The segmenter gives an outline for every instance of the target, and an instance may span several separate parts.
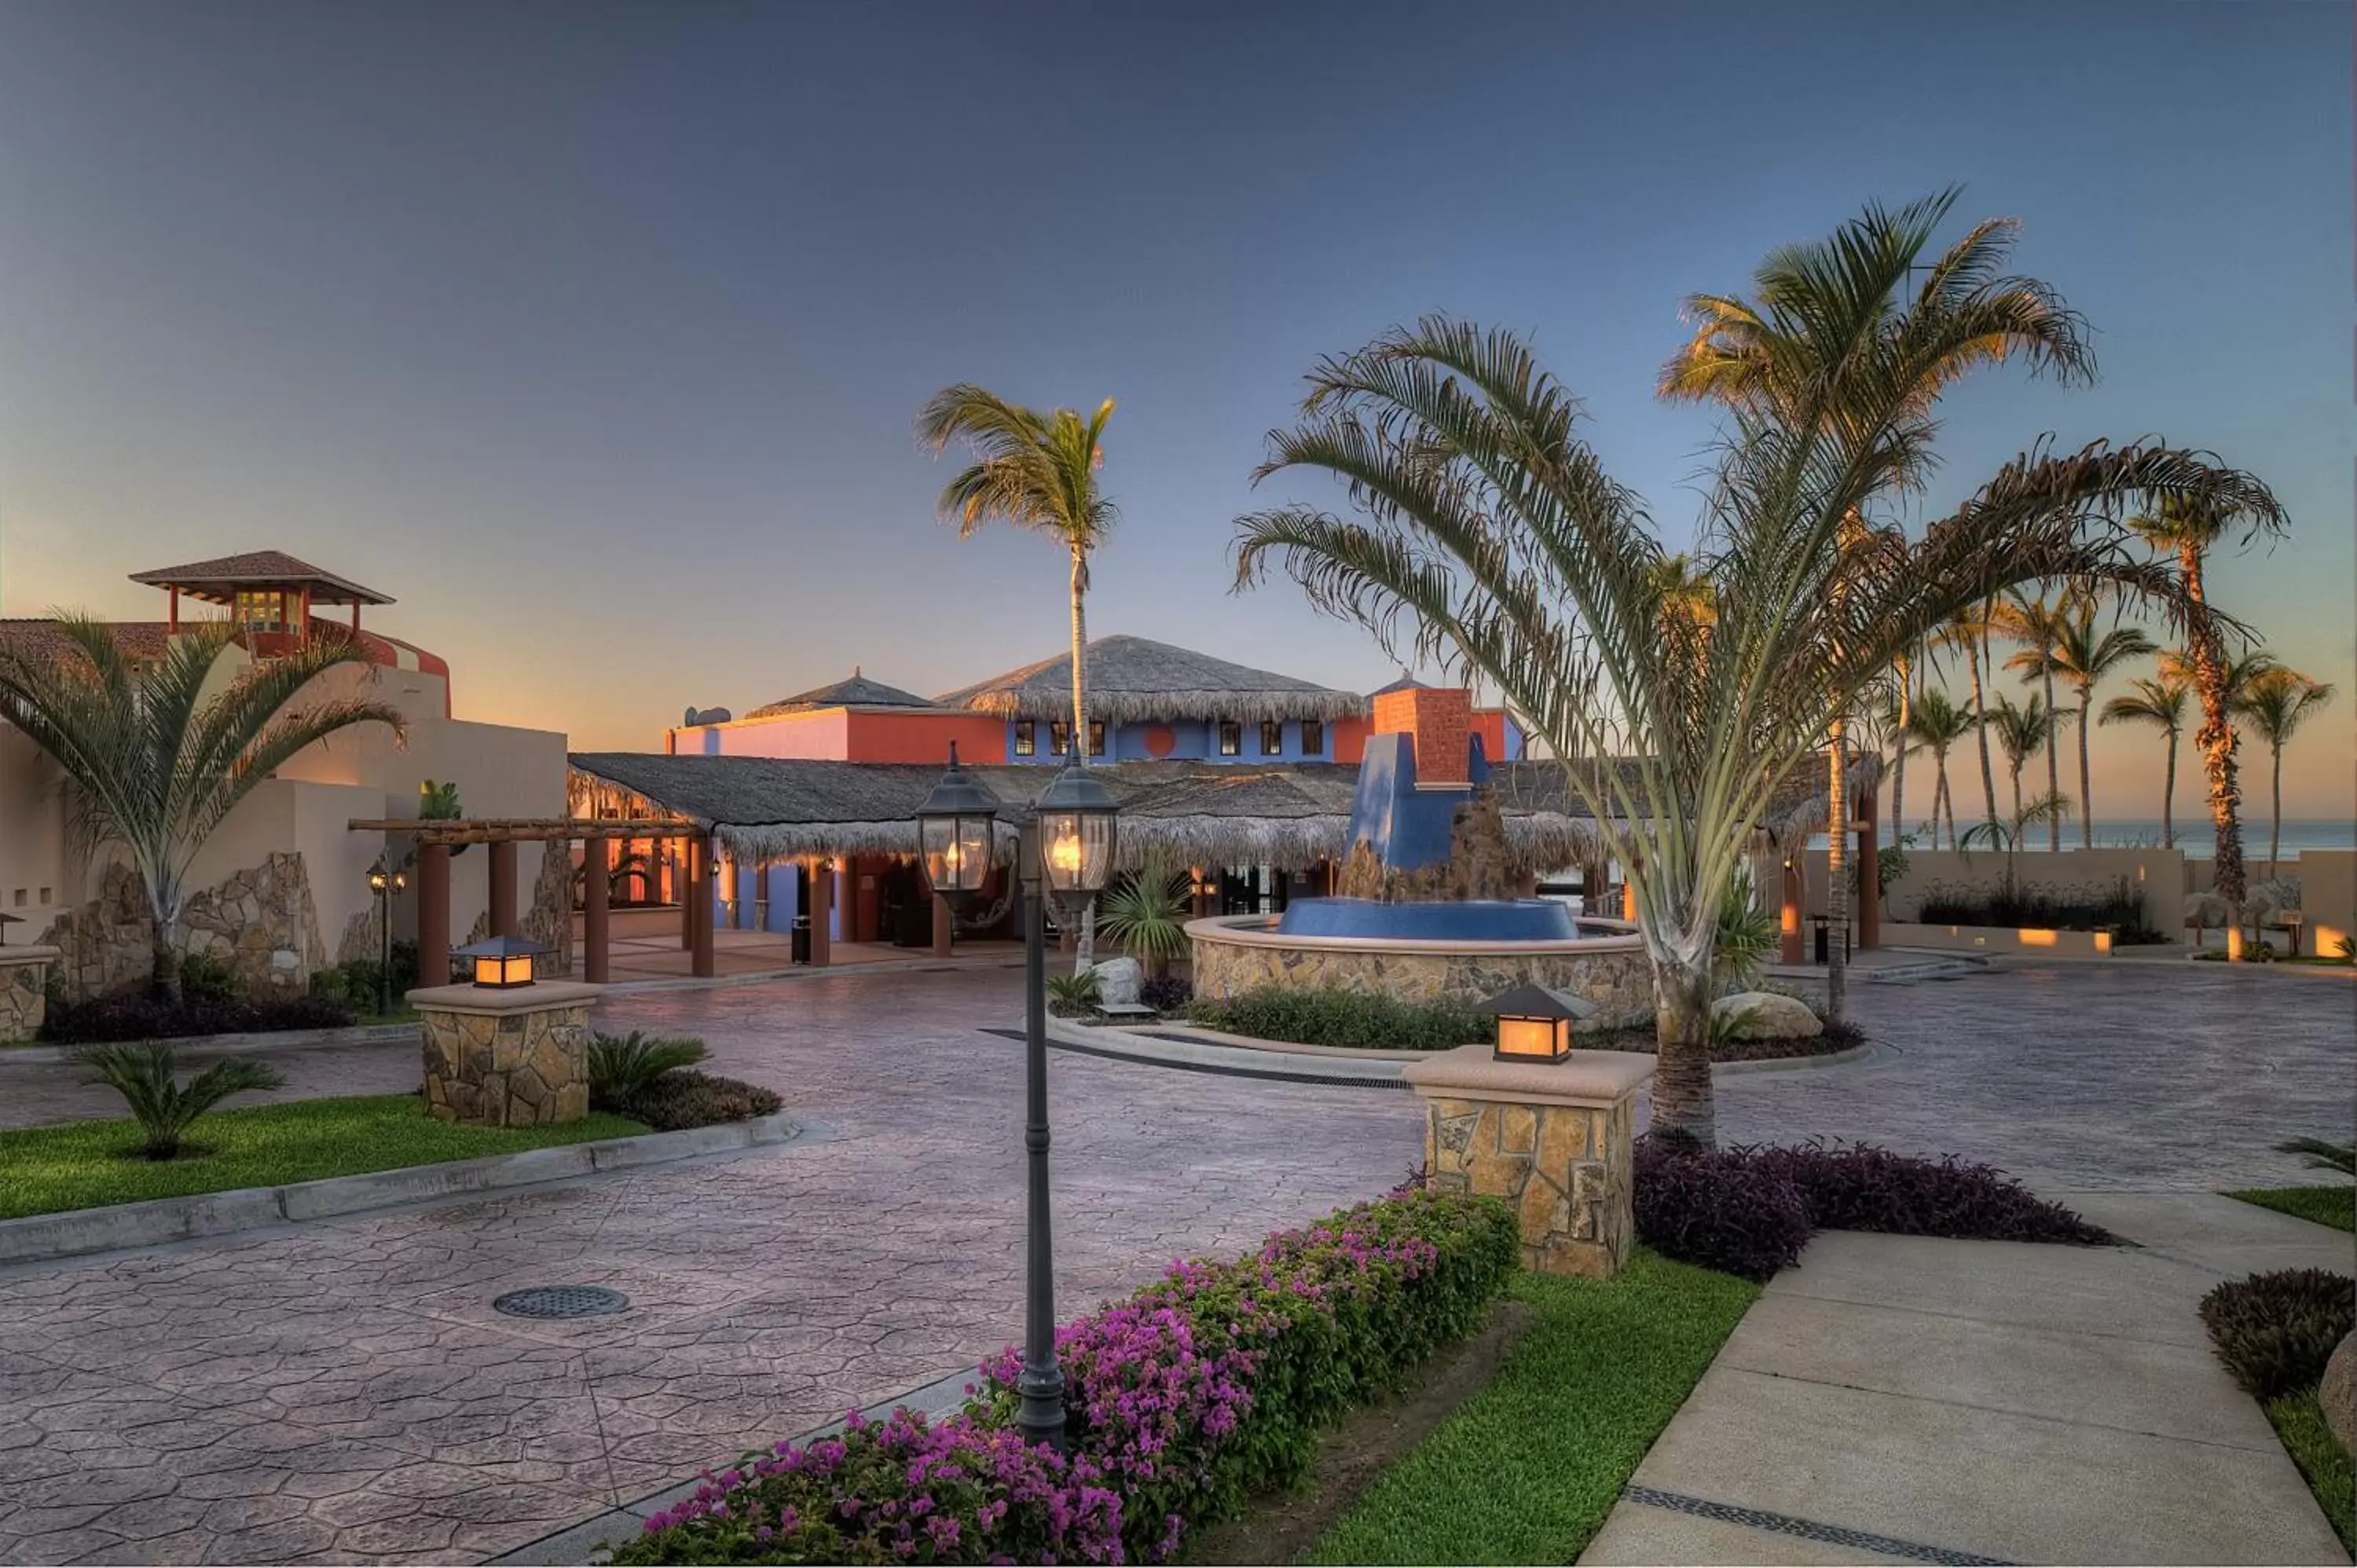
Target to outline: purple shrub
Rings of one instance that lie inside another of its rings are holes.
[[[1811,1233],[1810,1209],[1788,1173],[1766,1168],[1749,1152],[1706,1150],[1650,1135],[1639,1140],[1633,1150],[1633,1208],[1637,1234],[1643,1242],[1668,1257],[1755,1281],[1765,1281],[1797,1260]]]

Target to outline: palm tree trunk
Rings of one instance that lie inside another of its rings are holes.
[[[159,909],[152,911],[151,960],[151,993],[155,997],[177,1006],[183,999],[182,974],[177,940],[177,919]]]
[[[2281,790],[2280,786],[2282,745],[2278,742],[2271,742],[2271,815],[2269,856],[2269,877],[2279,875],[2280,824],[2281,821]]]
[[[1897,839],[1903,843],[1906,834],[1906,822],[1904,810],[1906,768],[1909,746],[1907,728],[1911,708],[1911,671],[1910,661],[1901,659],[1898,666],[1900,680],[1898,715],[1897,754],[1894,766],[1891,817]]]
[[[1995,789],[1993,766],[1988,736],[1985,722],[1986,713],[1980,659],[1975,648],[1968,642],[1967,654],[1980,772],[1985,792],[1986,820],[1992,822],[1998,822],[1997,800]]]
[[[1071,583],[1071,623],[1072,748],[1082,767],[1087,765],[1091,748],[1086,709],[1084,660],[1086,641],[1085,600],[1087,557],[1084,549],[1073,549]],[[1095,931],[1095,904],[1092,897],[1081,912],[1074,950],[1074,973],[1082,972],[1092,966]]]
[[[2213,870],[2215,891],[2226,908],[2225,929],[2230,962],[2243,959],[2242,908],[2246,893],[2239,818],[2239,790],[2235,756],[2237,738],[2228,710],[2224,661],[2216,629],[2206,611],[2201,547],[2190,542],[2180,548],[2180,575],[2192,609],[2188,639],[2193,658],[2196,692],[2202,709],[2202,721],[2194,741],[2203,759],[2214,832]]]
[[[2090,683],[2081,688],[2079,705],[2080,728],[2078,740],[2083,848],[2093,850],[2093,843],[2089,733],[2093,685]]]
[[[1828,825],[1827,912],[1828,919],[1827,993],[1827,1021],[1837,1022],[1844,1020],[1846,997],[1846,944],[1848,908],[1846,840],[1848,826],[1846,757],[1846,720],[1835,720],[1828,749]]]
[[[2173,794],[2178,758],[2179,735],[2177,726],[2173,725],[2167,729],[2167,755],[2163,804],[2164,848],[2174,848],[2173,816]]]
[[[2014,814],[2012,828],[2007,837],[2006,890],[2008,899],[2014,897],[2018,886],[2017,860],[2020,837],[2026,826],[2023,821],[2020,781],[2021,765],[2017,761],[2008,768]]]
[[[1651,956],[1656,1006],[1656,1067],[1651,1088],[1652,1125],[1655,1130],[1686,1134],[1706,1148],[1715,1147],[1715,1106],[1708,1047],[1713,985],[1707,955],[1699,965],[1684,963],[1656,950]]]
[[[2046,723],[2045,749],[2050,798],[2059,794],[2058,716],[2054,701],[2054,685],[2050,659],[2043,673],[2043,689],[2046,706]],[[2061,817],[2056,813],[2049,818],[2050,853],[2060,854],[2061,842]]]

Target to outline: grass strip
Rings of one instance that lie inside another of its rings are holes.
[[[2357,1470],[2351,1455],[2341,1447],[2326,1423],[2316,1390],[2276,1397],[2265,1406],[2267,1416],[2346,1549],[2357,1554]]]
[[[2286,1187],[2234,1190],[2228,1193],[2229,1197],[2344,1231],[2357,1231],[2357,1186],[2311,1186]]]
[[[601,1112],[570,1124],[503,1128],[464,1126],[436,1121],[414,1094],[292,1101],[216,1112],[199,1119],[189,1130],[181,1158],[152,1162],[139,1155],[140,1130],[130,1119],[79,1122],[0,1133],[0,1218],[13,1218],[157,1198],[283,1184],[471,1158],[647,1132],[640,1122]]]
[[[1495,1378],[1417,1448],[1383,1475],[1303,1560],[1315,1563],[1571,1563],[1601,1525],[1629,1477],[1760,1292],[1748,1282],[1667,1260],[1641,1248],[1621,1275],[1609,1283],[1525,1273],[1511,1291],[1533,1308],[1534,1319]]]

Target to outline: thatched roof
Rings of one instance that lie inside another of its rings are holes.
[[[705,825],[735,855],[754,861],[820,854],[912,852],[915,811],[942,775],[938,765],[619,753],[574,754],[576,774],[629,790],[658,808]],[[1111,763],[1092,769],[1121,804],[1120,860],[1131,865],[1157,848],[1189,864],[1305,865],[1346,855],[1358,768],[1340,764],[1171,761]],[[1523,761],[1492,768],[1508,841],[1517,869],[1547,872],[1580,863],[1600,850],[1597,824],[1572,800],[1555,762]],[[1022,808],[1045,787],[1053,770],[1041,765],[984,765],[967,769],[1006,805],[998,815],[1011,829]],[[1822,790],[1823,772],[1807,768],[1770,826],[1781,835],[1810,832],[1807,788]]]
[[[1331,720],[1361,713],[1364,703],[1353,693],[1241,665],[1169,644],[1130,636],[1114,636],[1089,642],[1086,650],[1087,701],[1090,717],[1117,724],[1159,719]],[[1009,719],[1067,720],[1071,713],[1071,659],[1068,651],[941,696],[938,705],[977,711]]]
[[[926,697],[866,678],[857,665],[852,676],[753,709],[748,717],[759,718],[842,707],[887,707],[928,708],[934,705]]]

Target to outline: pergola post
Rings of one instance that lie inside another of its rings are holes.
[[[816,968],[828,967],[831,962],[832,861],[829,857],[822,855],[812,859],[807,878],[809,895],[807,915],[810,924],[810,966]]]
[[[1799,965],[1805,960],[1802,927],[1804,892],[1802,869],[1797,857],[1788,851],[1780,855],[1781,871],[1780,961],[1786,965]]]
[[[716,972],[714,927],[713,862],[709,842],[700,833],[688,842],[688,895],[692,916],[691,974],[698,978],[711,978]]]
[[[1881,896],[1879,868],[1879,835],[1878,815],[1878,791],[1869,789],[1861,796],[1857,821],[1858,853],[1857,946],[1860,950],[1875,950],[1880,949]]]
[[[770,864],[764,860],[757,866],[755,876],[756,929],[764,931],[771,929],[770,881]]]
[[[497,839],[489,843],[489,935],[493,936],[521,936],[517,913],[517,842],[512,839]]]
[[[448,845],[436,842],[421,843],[418,852],[418,899],[417,911],[419,984],[427,988],[450,983],[449,926],[450,911],[449,869],[450,854]]]
[[[696,938],[695,891],[694,883],[696,878],[694,840],[682,839],[679,859],[673,865],[672,878],[681,908],[681,946],[683,950],[693,953]]]
[[[610,838],[592,836],[584,844],[584,952],[583,970],[585,982],[602,984],[609,980],[609,879],[614,844]]]

